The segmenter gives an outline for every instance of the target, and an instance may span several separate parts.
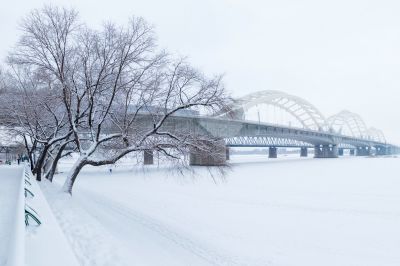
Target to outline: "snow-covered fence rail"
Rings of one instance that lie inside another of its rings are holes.
[[[78,266],[79,264],[72,250],[49,205],[45,196],[42,191],[41,186],[45,186],[48,181],[44,179],[41,184],[32,178],[31,183],[29,187],[34,195],[34,198],[29,198],[29,194],[26,200],[28,204],[25,210],[29,211],[39,219],[40,219],[39,224],[32,216],[26,217],[29,219],[27,228],[26,226],[25,255],[26,261],[29,266]]]
[[[19,181],[18,196],[17,194],[16,205],[14,222],[14,226],[12,229],[10,244],[9,249],[9,254],[7,262],[7,266],[21,266],[25,265],[25,226],[24,222],[25,204],[25,199],[24,195],[25,189],[25,173],[28,171],[26,166],[23,172],[22,170],[22,175]]]

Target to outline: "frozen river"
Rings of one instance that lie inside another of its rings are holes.
[[[337,159],[287,158],[274,160],[259,156],[232,156],[232,167],[223,179],[215,175],[212,179],[204,168],[198,168],[198,176],[176,176],[163,169],[151,167],[144,172],[127,164],[118,165],[110,175],[106,168],[87,168],[77,182],[72,200],[60,195],[57,188],[49,184],[42,186],[78,258],[83,265],[286,265],[316,266],[341,265],[400,265],[400,158],[361,158],[351,157]],[[56,183],[62,183],[64,174],[57,176]],[[65,171],[71,164],[66,161],[62,167]]]

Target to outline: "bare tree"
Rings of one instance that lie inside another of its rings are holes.
[[[173,148],[177,152],[178,147],[199,146],[194,135],[187,134],[181,135],[163,130],[163,126],[170,116],[180,110],[198,107],[218,108],[224,103],[225,95],[220,76],[210,80],[183,61],[173,62],[163,53],[156,53],[153,33],[146,23],[141,19],[132,19],[128,28],[118,28],[109,24],[100,32],[92,32],[86,31],[81,39],[84,45],[79,49],[79,64],[76,68],[78,73],[85,73],[76,76],[74,86],[66,86],[67,96],[64,100],[68,106],[69,117],[84,117],[77,120],[70,120],[74,132],[75,140],[80,156],[71,170],[64,185],[64,190],[71,193],[74,182],[81,169],[87,164],[95,166],[114,163],[122,157],[131,152],[147,150],[156,150],[161,151],[170,158],[180,159],[179,156],[167,151],[164,147]],[[111,153],[99,153],[100,148],[108,145],[116,145],[121,148]],[[82,113],[76,113],[75,110],[81,110]],[[79,99],[71,102],[70,98]],[[211,142],[203,142],[210,146]]]
[[[67,43],[69,34],[79,25],[74,24],[77,14],[74,10],[68,10],[47,6],[40,10],[34,10],[22,21],[21,26],[23,34],[18,43],[16,49],[8,56],[8,62],[12,69],[14,79],[12,83],[13,90],[8,97],[15,99],[10,106],[12,123],[17,123],[13,126],[23,137],[31,163],[32,170],[40,181],[42,169],[48,154],[49,149],[55,144],[63,146],[62,141],[67,141],[72,132],[69,128],[68,119],[62,99],[62,89],[59,80],[65,76],[68,71],[66,59],[72,52]],[[38,158],[34,161],[35,153]]]
[[[127,27],[119,27],[111,23],[105,24],[100,31],[91,30],[77,21],[77,13],[73,10],[46,7],[41,10],[34,10],[22,23],[23,35],[15,51],[10,54],[9,63],[20,68],[28,66],[32,73],[40,73],[46,77],[48,86],[57,100],[62,100],[63,117],[36,117],[35,121],[49,120],[61,121],[60,130],[56,130],[54,134],[33,138],[47,148],[43,156],[47,156],[53,145],[61,147],[72,140],[80,155],[70,171],[64,185],[64,191],[71,193],[73,185],[81,169],[86,165],[101,165],[114,163],[128,153],[149,150],[155,150],[162,153],[170,159],[179,160],[193,148],[211,152],[221,145],[221,141],[212,137],[208,134],[202,134],[183,128],[177,132],[169,126],[172,117],[182,110],[188,109],[199,112],[203,112],[223,108],[227,97],[219,75],[211,79],[206,77],[183,60],[174,60],[163,51],[158,50],[152,28],[141,18],[132,18]],[[42,121],[36,126],[41,127]],[[67,121],[68,127],[63,123]]]
[[[41,181],[42,169],[45,164],[47,153],[52,146],[68,139],[72,132],[69,128],[69,126],[61,99],[58,95],[56,88],[52,88],[51,80],[36,71],[25,66],[15,65],[10,60],[10,65],[13,70],[11,78],[9,79],[7,103],[4,103],[3,109],[7,112],[9,128],[15,133],[21,136],[31,160],[32,173],[36,174],[37,180]],[[33,154],[37,154],[37,159],[33,160]]]

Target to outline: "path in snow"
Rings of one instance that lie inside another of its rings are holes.
[[[133,249],[139,254],[146,257],[151,265],[158,265],[168,257],[168,261],[176,261],[174,265],[218,265],[225,266],[246,265],[246,263],[235,261],[234,258],[219,251],[217,247],[207,246],[198,239],[194,239],[180,229],[170,225],[155,218],[140,212],[126,205],[117,202],[100,194],[84,191],[85,196],[81,197],[80,201],[88,212],[95,216],[105,228],[115,236],[124,241],[124,245]],[[157,257],[152,253],[157,250]],[[137,241],[141,238],[147,241]],[[179,258],[174,254],[179,254]],[[128,235],[132,237],[125,237]]]
[[[222,253],[217,247],[207,246],[198,239],[194,239],[187,235],[180,229],[166,223],[97,193],[85,191],[71,199],[68,195],[64,195],[59,192],[59,188],[45,181],[41,186],[65,234],[82,265],[88,266],[101,265],[172,265],[176,266],[197,265],[247,265],[246,263],[237,261],[231,256]]]
[[[0,266],[4,266],[6,262],[10,244],[11,232],[12,234],[15,215],[15,207],[17,196],[18,198],[20,180],[22,177],[22,167],[12,166],[8,166],[2,165],[0,168]]]

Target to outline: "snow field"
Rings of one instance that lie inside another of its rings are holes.
[[[184,177],[171,173],[167,167],[135,167],[126,162],[119,164],[110,175],[107,167],[85,168],[77,181],[72,199],[64,199],[58,191],[66,173],[58,174],[55,184],[43,183],[44,191],[81,265],[292,265],[400,265],[400,199],[399,158],[342,158],[338,159],[286,158],[273,160],[260,156],[232,156],[232,164],[225,177],[211,177],[207,170],[201,167],[196,168],[197,175],[188,174]],[[70,166],[70,162],[64,161],[59,170],[66,171]]]

